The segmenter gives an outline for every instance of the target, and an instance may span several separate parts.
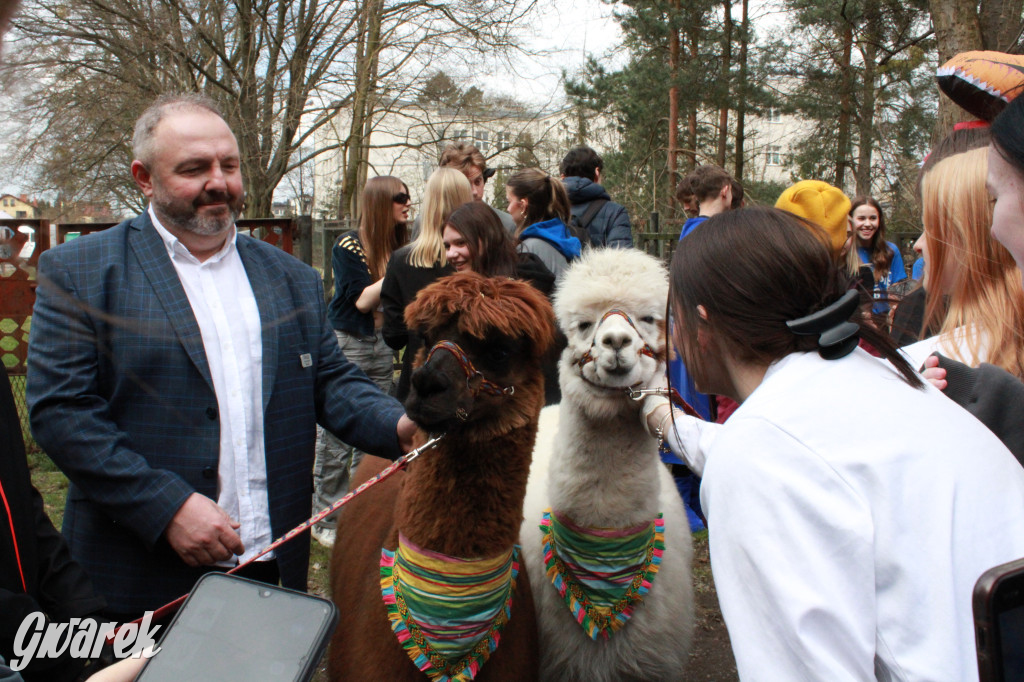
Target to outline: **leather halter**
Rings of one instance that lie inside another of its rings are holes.
[[[643,336],[631,318],[624,311],[617,309],[611,309],[604,314],[595,328],[594,339],[590,348],[579,358],[574,363],[581,368],[586,364],[595,360],[591,351],[594,347],[597,341],[597,331],[604,322],[610,317],[614,315],[618,315],[624,318],[631,328],[633,328],[643,340]],[[643,346],[638,352],[638,354],[647,356],[653,359],[658,360],[657,356],[653,348],[645,341]]]
[[[515,390],[514,386],[503,387],[485,378],[483,374],[474,367],[469,357],[457,343],[447,340],[436,343],[430,350],[423,364],[428,363],[437,350],[446,350],[454,356],[466,375],[467,386],[474,396],[481,391],[493,395],[501,395],[510,396],[514,395]],[[480,379],[478,386],[474,389],[471,382],[475,377]]]
[[[680,408],[684,413],[703,420],[699,413],[681,397],[678,391],[666,388],[646,389],[637,386],[625,387],[613,387],[603,386],[588,379],[580,373],[580,377],[584,382],[594,387],[608,391],[625,393],[632,401],[641,400],[647,395],[658,394],[668,396],[673,404]],[[611,309],[603,315],[597,326],[599,328],[602,323],[612,315],[621,315],[633,329],[643,338],[632,319],[624,312],[618,309]],[[645,355],[653,359],[658,360],[656,353],[646,341],[637,354]],[[594,358],[588,349],[574,364],[581,368],[588,362],[594,361]],[[595,345],[597,337],[597,329],[595,329],[594,339],[591,348]]]

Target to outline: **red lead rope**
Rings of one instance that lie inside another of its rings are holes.
[[[247,561],[228,570],[226,574],[232,574],[286,543],[331,514],[347,503],[356,496],[402,469],[423,452],[432,448],[443,438],[443,434],[432,438],[422,445],[399,458],[381,472],[335,502],[329,507],[317,513],[273,542]],[[176,611],[188,596],[187,592],[186,594],[154,610],[152,620],[158,620]],[[129,624],[123,624],[106,635],[106,643],[112,644],[118,631]],[[143,617],[131,622],[141,624]]]
[[[679,392],[674,388],[670,388],[670,401],[682,410],[686,414],[690,416],[695,417],[703,421],[704,417],[699,414],[696,409],[683,399]]]
[[[21,560],[17,536],[15,529],[14,521],[8,501],[2,485],[0,483],[0,494],[7,516],[11,532],[12,543],[15,555],[15,561],[17,565],[22,586],[25,593],[28,593],[27,587]]]

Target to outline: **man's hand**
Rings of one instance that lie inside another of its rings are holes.
[[[192,493],[171,519],[165,531],[166,539],[187,565],[194,567],[213,564],[244,553],[244,545],[235,530],[241,527],[239,523],[231,519],[229,515],[212,500],[198,493]]]
[[[397,423],[396,430],[402,452],[407,453],[414,448],[414,437],[418,430],[418,426],[407,415],[403,414]]]

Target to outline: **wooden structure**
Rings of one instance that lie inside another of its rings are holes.
[[[63,223],[52,226],[47,219],[0,219],[0,359],[10,375],[25,375],[27,351],[32,309],[35,302],[36,270],[40,254],[51,247],[51,231],[55,232],[56,244],[62,244],[70,238],[87,238],[89,234],[108,229],[118,223]],[[298,231],[295,221],[289,218],[279,219],[243,219],[236,222],[237,229],[292,254]]]
[[[32,307],[35,299],[36,271],[39,255],[50,247],[50,224],[47,219],[0,219],[0,359],[9,374],[21,375],[25,373],[28,342]]]

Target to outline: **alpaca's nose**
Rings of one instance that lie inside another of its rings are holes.
[[[601,345],[611,350],[618,351],[628,347],[632,344],[632,337],[629,333],[625,332],[608,331],[601,336]]]
[[[421,399],[444,393],[451,387],[451,380],[445,373],[438,371],[427,365],[425,365],[414,372],[411,381],[413,387]]]

